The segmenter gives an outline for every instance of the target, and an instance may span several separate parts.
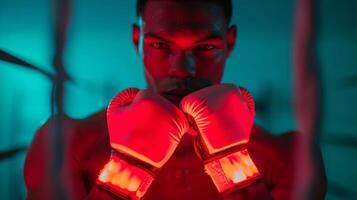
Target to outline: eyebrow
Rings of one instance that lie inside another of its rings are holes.
[[[155,34],[156,33],[150,32],[149,33],[145,33],[145,37],[155,38],[156,39],[164,41],[168,43],[170,43],[170,41],[160,36]]]
[[[210,35],[209,35],[198,40],[197,43],[201,43],[205,41],[212,40],[219,40],[223,42],[223,40],[224,40],[222,36],[214,33]]]
[[[200,43],[210,40],[217,40],[222,41],[224,40],[222,36],[218,34],[215,33],[211,34],[202,38],[201,38],[194,43]],[[149,33],[145,33],[145,37],[148,37],[157,39],[168,43],[172,43],[173,42],[169,40],[152,32],[147,32]]]

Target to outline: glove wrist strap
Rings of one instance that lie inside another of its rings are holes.
[[[211,177],[216,187],[220,193],[227,193],[234,189],[240,189],[251,184],[260,178],[260,174],[257,168],[248,153],[247,148],[243,148],[238,151],[222,156],[217,157],[216,159],[212,158],[205,162],[205,170]]]
[[[101,188],[115,195],[125,199],[139,199],[144,196],[145,193],[153,181],[154,179],[154,174],[150,171],[132,164],[123,159],[119,157],[113,152],[108,163],[104,167],[101,172],[97,180],[97,185]]]

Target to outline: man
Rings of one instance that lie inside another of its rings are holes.
[[[53,199],[58,197],[56,184],[52,184],[48,174],[57,173],[60,178],[58,186],[68,193],[67,198],[76,199],[231,199],[293,199],[294,176],[299,167],[299,163],[294,163],[294,143],[300,139],[299,135],[293,132],[274,137],[259,127],[253,126],[254,114],[254,103],[246,90],[231,84],[220,84],[226,60],[235,46],[237,27],[229,25],[233,7],[230,0],[138,0],[137,10],[139,21],[138,25],[133,25],[133,42],[140,57],[144,64],[148,89],[142,90],[131,88],[119,93],[112,101],[107,109],[83,120],[63,119],[63,162],[55,172],[50,168],[50,133],[54,126],[57,117],[51,118],[37,133],[26,158],[25,169],[25,179],[28,191],[27,199]],[[317,168],[310,198],[323,200],[325,192],[325,177],[319,150],[314,150]]]

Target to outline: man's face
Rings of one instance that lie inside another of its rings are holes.
[[[145,76],[149,88],[162,95],[174,102],[178,103],[181,98],[194,91],[210,85],[219,83],[222,78],[225,62],[231,51],[235,43],[236,29],[235,27],[228,28],[227,21],[221,7],[213,3],[209,3],[202,1],[152,0],[147,3],[138,26],[134,25],[133,34],[133,41],[143,61],[145,68]]]

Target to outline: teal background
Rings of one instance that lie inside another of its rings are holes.
[[[142,65],[131,43],[131,24],[136,21],[134,0],[73,0],[71,22],[69,30],[64,62],[67,71],[74,81],[65,84],[65,113],[74,118],[82,118],[105,107],[111,98],[120,90],[130,86],[145,88]],[[317,51],[321,72],[323,91],[323,114],[321,144],[329,185],[327,199],[331,200],[344,199],[357,199],[357,192],[355,188],[357,181],[356,159],[357,149],[357,111],[356,107],[357,97],[356,89],[357,63],[357,0],[318,0],[318,25]],[[263,1],[257,0],[233,0],[234,4],[233,22],[237,24],[239,29],[237,46],[227,64],[223,82],[231,82],[244,86],[250,90],[257,101],[264,106],[258,113],[256,122],[275,134],[279,134],[295,128],[292,98],[292,48],[294,1],[278,0]],[[19,146],[29,146],[36,130],[44,123],[51,114],[50,103],[51,82],[38,72],[0,61],[0,152]],[[54,72],[52,67],[53,47],[53,2],[46,0],[0,0],[0,48],[24,59],[50,72]],[[25,151],[15,156],[0,161],[0,199],[23,199],[25,194],[22,171]]]

